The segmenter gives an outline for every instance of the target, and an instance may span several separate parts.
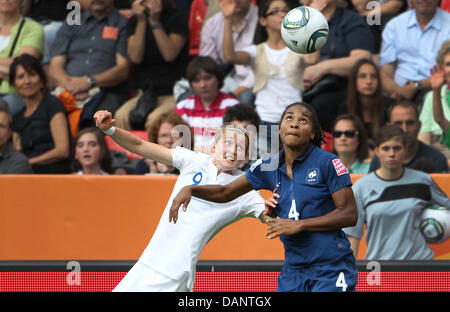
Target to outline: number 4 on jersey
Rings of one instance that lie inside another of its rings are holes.
[[[343,271],[342,273],[341,271],[336,282],[336,287],[341,287],[343,292],[345,292],[348,286],[346,283],[344,275]]]
[[[293,199],[291,205],[291,207],[289,211],[288,218],[290,219],[299,220],[299,214],[296,208],[295,199]]]

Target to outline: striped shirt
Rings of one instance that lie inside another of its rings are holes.
[[[219,92],[214,101],[207,107],[203,106],[198,95],[193,95],[181,101],[175,106],[174,111],[180,115],[189,125],[194,136],[194,142],[195,146],[211,146],[214,141],[214,137],[216,130],[222,126],[223,122],[223,116],[228,108],[240,103],[238,100],[223,92]]]

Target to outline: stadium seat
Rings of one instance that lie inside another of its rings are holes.
[[[134,153],[132,153],[122,147],[114,141],[111,137],[106,135],[105,138],[108,146],[111,151],[115,151],[122,152],[127,154],[129,160],[131,160],[137,158],[143,158],[143,157]],[[146,131],[136,130],[129,131],[144,140],[148,141],[148,134]]]
[[[200,40],[200,36],[202,27],[207,9],[206,0],[194,0],[192,3],[189,15],[189,55],[192,57],[199,55]]]

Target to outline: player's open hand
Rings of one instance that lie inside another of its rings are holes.
[[[93,117],[95,119],[96,125],[100,130],[105,131],[112,127],[115,123],[115,119],[112,118],[112,113],[106,110],[102,110],[96,112]]]
[[[178,212],[181,205],[184,212],[185,211],[186,211],[189,203],[191,199],[191,188],[188,186],[184,186],[180,191],[175,197],[172,202],[172,204],[169,213],[169,222],[173,221],[175,225],[176,221],[177,223],[178,217]]]
[[[292,235],[297,233],[301,231],[301,220],[299,221],[294,220],[290,219],[284,219],[276,218],[272,225],[270,226],[265,235],[268,236],[269,239],[273,239],[280,236],[281,235]]]

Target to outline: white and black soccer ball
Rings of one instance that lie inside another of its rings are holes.
[[[285,16],[281,25],[281,33],[283,40],[290,49],[296,53],[305,54],[313,53],[322,47],[327,41],[329,29],[327,20],[321,12],[313,8],[305,6],[300,6],[289,11]]]
[[[450,234],[450,211],[443,207],[434,206],[424,209],[422,216],[422,220],[420,226],[421,231],[425,238],[428,243],[441,243],[445,241],[449,238]]]

